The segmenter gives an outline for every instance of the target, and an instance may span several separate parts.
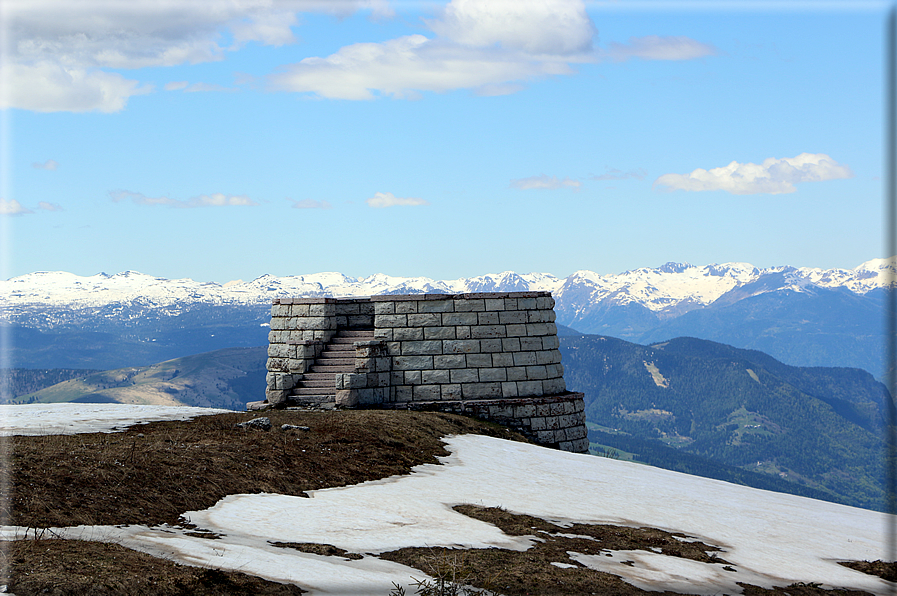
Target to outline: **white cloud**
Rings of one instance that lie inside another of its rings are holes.
[[[165,196],[156,198],[146,196],[141,193],[137,193],[124,190],[110,192],[110,196],[115,203],[130,199],[134,204],[147,205],[161,205],[178,208],[214,207],[219,206],[253,206],[258,204],[244,195],[226,195],[222,193],[213,193],[209,195],[199,195],[186,200],[173,199]]]
[[[370,207],[377,208],[383,208],[397,206],[414,206],[429,205],[430,203],[420,198],[414,198],[410,197],[406,198],[397,197],[390,193],[386,193],[376,192],[374,197],[369,198],[365,201]]]
[[[39,209],[47,211],[56,212],[65,210],[61,206],[57,204],[44,201],[38,203]]]
[[[170,82],[164,85],[164,89],[167,91],[172,91],[181,90],[187,87],[189,83],[186,81],[178,81],[174,82]]]
[[[574,74],[571,64],[594,60],[592,41],[595,30],[581,0],[453,0],[443,11],[440,18],[425,21],[439,37],[431,38],[418,34],[406,36],[379,43],[360,43],[346,46],[328,57],[311,57],[287,66],[268,78],[269,86],[276,90],[313,93],[326,98],[357,100],[373,99],[376,93],[397,98],[417,99],[422,91],[444,92],[456,89],[472,89],[481,95],[502,95],[516,92],[524,88],[522,83],[545,76]]]
[[[606,172],[601,175],[594,175],[590,177],[593,180],[599,181],[633,179],[642,180],[647,176],[647,172],[643,169],[631,170],[627,172],[614,168],[605,167]]]
[[[298,209],[331,209],[332,205],[326,201],[319,201],[311,199],[307,199],[296,201],[297,200],[288,199],[293,203],[292,207]]]
[[[461,88],[475,88],[550,75],[571,74],[573,70],[564,62],[552,60],[536,61],[525,55],[496,49],[480,50],[436,40],[417,34],[394,39],[383,43],[361,43],[343,47],[336,53],[325,58],[312,57],[282,68],[280,73],[269,75],[269,85],[276,90],[313,93],[331,99],[365,100],[374,98],[373,91],[398,98],[418,98],[420,91],[443,92]]]
[[[585,4],[579,0],[453,0],[444,8],[441,18],[428,21],[428,25],[438,35],[461,45],[482,48],[498,45],[505,49],[519,51],[529,55],[565,55],[587,53],[592,50],[592,40],[596,30],[585,10]]]
[[[55,160],[49,159],[43,163],[36,162],[32,163],[32,167],[36,169],[40,169],[53,171],[57,170],[59,164]]]
[[[794,192],[796,183],[850,178],[854,175],[848,165],[839,164],[826,154],[815,154],[803,153],[793,158],[768,158],[760,164],[748,163],[742,164],[735,161],[726,166],[707,170],[699,168],[688,174],[666,174],[659,177],[654,183],[654,188],[663,187],[669,190],[704,191],[722,190],[734,194],[781,194]]]
[[[0,108],[16,108],[42,112],[70,111],[75,112],[98,111],[108,113],[119,111],[124,108],[130,96],[151,92],[152,86],[140,86],[138,81],[126,79],[120,75],[99,70],[64,66],[47,61],[36,64],[21,64],[7,63],[0,67],[0,83],[4,89],[0,93]]]
[[[33,211],[23,206],[16,199],[7,200],[0,197],[0,215],[14,215],[31,214]]]
[[[295,41],[291,29],[296,23],[295,13],[303,11],[318,12],[347,16],[360,9],[371,9],[375,15],[388,15],[389,9],[382,0],[212,0],[195,1],[165,0],[133,0],[114,2],[106,0],[79,0],[73,3],[54,0],[3,0],[6,40],[5,65],[0,73],[0,106],[46,112],[59,111],[85,111],[116,112],[124,108],[131,96],[150,91],[152,87],[103,70],[107,68],[126,69],[200,63],[223,59],[228,50],[234,50],[251,41],[267,45],[281,45]],[[227,48],[220,45],[222,34],[229,29],[236,44]]]
[[[718,50],[712,45],[702,43],[690,38],[682,36],[659,36],[654,35],[642,37],[630,37],[628,43],[624,44],[613,42],[609,45],[609,49],[602,52],[602,55],[616,61],[623,61],[633,58],[639,58],[645,60],[689,60],[719,54]]]
[[[559,179],[555,176],[549,176],[542,174],[543,175],[511,180],[509,187],[522,190],[533,189],[555,189],[567,187],[577,190],[581,187],[581,182],[569,178]]]

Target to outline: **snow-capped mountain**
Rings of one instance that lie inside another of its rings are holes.
[[[853,269],[823,269],[783,266],[762,269],[743,262],[696,266],[681,262],[605,275],[582,269],[564,279],[545,273],[520,274],[511,272],[448,280],[378,274],[358,279],[334,272],[279,277],[267,274],[249,282],[235,281],[223,284],[182,279],[171,280],[132,271],[83,277],[64,272],[36,272],[0,282],[0,323],[15,327],[16,359],[27,367],[62,366],[104,368],[133,365],[140,362],[83,361],[85,350],[98,355],[119,341],[135,342],[132,355],[142,354],[148,362],[227,347],[264,345],[269,306],[273,298],[296,296],[339,297],[408,293],[454,293],[504,291],[551,291],[555,297],[558,322],[584,333],[609,335],[641,343],[687,335],[765,351],[781,360],[795,365],[856,366],[879,374],[884,361],[881,340],[885,289],[897,278],[897,257],[870,260]],[[64,343],[48,337],[57,333],[75,334]],[[87,339],[93,333],[112,335]],[[66,353],[62,359],[47,354]]]
[[[0,316],[7,320],[16,307],[39,305],[79,308],[99,307],[115,303],[164,307],[201,302],[211,304],[269,304],[273,298],[292,296],[325,297],[410,293],[456,293],[502,291],[551,291],[559,303],[577,309],[595,303],[609,301],[619,304],[637,303],[655,312],[681,311],[710,304],[728,292],[768,277],[777,279],[775,286],[766,286],[765,291],[791,290],[807,291],[814,287],[830,288],[843,287],[858,295],[885,286],[888,274],[895,275],[895,259],[873,259],[851,270],[780,267],[761,269],[746,263],[731,263],[696,266],[684,263],[669,263],[657,268],[641,268],[617,274],[602,275],[586,270],[578,271],[564,279],[543,273],[520,274],[509,272],[452,280],[435,280],[423,277],[398,277],[379,274],[358,279],[334,272],[280,277],[265,275],[249,282],[240,281],[223,284],[182,279],[171,280],[131,271],[110,275],[105,273],[84,277],[64,272],[36,272],[0,282]]]

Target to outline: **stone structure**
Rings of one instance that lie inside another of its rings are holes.
[[[317,407],[363,407],[425,409],[467,414],[513,427],[539,443],[574,452],[588,452],[583,395],[566,391],[555,323],[554,301],[549,292],[507,292],[503,293],[390,295],[346,299],[318,298],[277,299],[272,306],[266,401],[249,407],[295,405]]]

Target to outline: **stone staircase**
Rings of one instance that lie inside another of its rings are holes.
[[[354,342],[374,340],[374,329],[341,329],[334,335],[300,382],[292,391],[288,399],[289,406],[307,408],[334,408],[336,398],[335,375],[339,373],[351,373],[355,371],[355,353]]]

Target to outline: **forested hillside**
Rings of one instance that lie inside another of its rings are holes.
[[[681,338],[647,347],[604,336],[565,337],[561,344],[567,387],[585,393],[588,420],[622,436],[652,441],[745,470],[764,473],[828,493],[856,506],[880,508],[883,502],[882,436],[887,389],[862,370],[841,368],[803,368],[784,365],[764,353],[691,338]],[[613,434],[601,435],[604,441],[613,441]]]

